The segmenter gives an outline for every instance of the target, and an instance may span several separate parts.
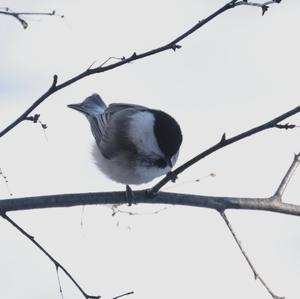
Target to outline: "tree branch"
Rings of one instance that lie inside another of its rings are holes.
[[[262,15],[263,15],[268,11],[269,7],[269,5],[276,4],[280,3],[282,1],[280,0],[275,0],[267,1],[263,3],[252,2],[247,0],[245,0],[242,2],[237,3],[237,5],[246,5],[250,6],[259,7],[262,9]]]
[[[295,156],[289,168],[275,192],[272,196],[265,198],[223,197],[175,193],[162,192],[156,193],[154,199],[150,190],[134,191],[134,195],[135,203],[158,204],[184,205],[189,206],[210,208],[219,211],[224,211],[227,209],[261,210],[286,214],[300,216],[300,205],[285,203],[281,200],[283,192],[286,188],[291,178],[300,162],[300,152]],[[69,207],[83,205],[112,204],[126,204],[128,202],[125,192],[96,192],[94,193],[61,194],[9,199],[4,199],[0,200],[0,214],[4,216],[6,212],[22,210],[37,209],[64,207]],[[235,139],[236,137],[223,141]],[[280,200],[276,200],[279,195]],[[289,112],[283,115],[289,115]]]
[[[243,210],[257,210],[273,212],[291,215],[300,216],[300,206],[298,205],[274,201],[272,197],[263,198],[210,196],[189,194],[160,192],[153,198],[149,196],[147,190],[140,191],[134,191],[134,197],[135,203],[152,204],[161,204],[178,205],[200,207],[218,210],[236,209]],[[28,210],[64,207],[70,207],[86,205],[113,204],[128,204],[128,200],[125,196],[124,192],[97,192],[93,193],[84,193],[62,194],[6,199],[0,200],[0,211],[5,212],[9,212],[23,210]]]
[[[253,210],[259,210],[286,214],[291,215],[300,216],[300,205],[286,203],[281,200],[274,200],[274,196],[278,194],[279,191],[282,196],[282,190],[286,188],[288,183],[295,172],[296,168],[300,163],[300,152],[294,158],[287,172],[284,176],[273,196],[262,198],[213,196],[209,196],[189,194],[162,192],[157,193],[155,197],[149,196],[148,190],[134,191],[134,195],[135,203],[154,204],[162,204],[179,205],[199,207],[214,209],[222,212],[228,209]],[[0,212],[2,216],[9,212],[22,210],[43,209],[47,208],[68,207],[83,205],[116,204],[127,204],[128,202],[125,192],[105,192],[85,193],[63,194],[7,199],[0,200]]]
[[[134,294],[134,292],[132,291],[130,292],[128,292],[121,295],[119,295],[111,299],[117,299],[130,295]]]
[[[62,287],[59,275],[59,268],[56,264],[56,272],[59,289],[59,292],[61,296],[61,299],[64,299],[63,290],[62,292]]]
[[[262,284],[264,287],[272,297],[274,299],[284,299],[284,297],[281,297],[274,294],[266,283],[258,273],[257,271],[250,260],[247,254],[237,236],[225,213],[224,211],[221,211],[220,214],[233,237],[240,250],[242,254],[246,260],[252,271],[254,275],[254,278],[259,280]]]
[[[277,117],[272,120],[265,123],[235,136],[228,139],[226,138],[226,134],[224,133],[220,141],[211,147],[196,156],[177,168],[172,172],[173,176],[166,176],[154,186],[153,185],[152,189],[148,192],[153,196],[165,185],[175,177],[202,159],[222,148],[231,144],[258,133],[271,128],[276,128],[280,122],[291,116],[292,116],[300,112],[300,106],[297,107]]]
[[[5,212],[1,212],[1,217],[8,221],[11,225],[15,227],[19,232],[29,240],[47,256],[54,264],[57,272],[60,268],[67,276],[78,289],[81,293],[86,299],[98,299],[102,296],[96,296],[88,295],[81,287],[78,283],[73,277],[65,268],[62,264],[57,261],[52,255],[35,240],[33,236],[29,235],[28,233],[9,217],[7,215]],[[62,294],[60,282],[59,277],[58,278],[61,295]],[[58,276],[58,271],[57,274]]]
[[[201,20],[188,30],[170,42],[160,47],[138,54],[135,52],[129,57],[124,57],[119,61],[106,65],[105,64],[109,61],[107,60],[98,67],[92,68],[92,65],[85,71],[62,83],[58,85],[54,84],[50,89],[39,98],[20,116],[13,122],[1,131],[0,132],[0,137],[1,137],[8,133],[12,129],[20,123],[38,106],[46,99],[51,95],[55,93],[61,89],[66,87],[82,79],[91,75],[105,72],[116,68],[134,61],[160,53],[169,50],[175,51],[181,47],[178,43],[183,40],[206,24],[224,12],[237,6],[244,5],[248,4],[242,0],[234,0],[227,3],[219,9],[210,15],[206,18]],[[54,77],[58,80],[56,74]]]
[[[134,192],[135,203],[186,205],[191,206],[211,208],[217,210],[221,215],[255,276],[259,280],[274,299],[282,299],[285,297],[280,297],[274,294],[255,269],[237,237],[230,223],[225,214],[225,209],[243,209],[262,210],[300,216],[300,206],[282,202],[282,200],[275,200],[273,196],[282,195],[296,169],[300,162],[300,152],[294,158],[290,167],[280,183],[275,195],[267,198],[246,198],[224,197],[215,197],[196,195],[159,192],[154,199],[153,199],[146,190],[138,191]],[[101,193],[67,194],[59,195],[52,195],[11,199],[4,199],[0,201],[0,215],[12,225],[35,245],[54,263],[57,273],[59,268],[65,273],[81,292],[86,299],[93,299],[100,298],[100,296],[93,296],[86,294],[80,286],[66,269],[54,258],[30,235],[25,231],[9,217],[7,216],[7,212],[12,211],[34,209],[56,207],[68,207],[82,205],[109,204],[122,204],[127,203],[127,198],[125,192],[103,192]],[[132,294],[133,292],[128,293],[115,297],[114,299]],[[61,296],[62,292],[59,277],[58,279]]]
[[[22,16],[29,16],[27,15],[36,16],[55,16],[63,18],[65,16],[56,14],[56,12],[54,9],[53,11],[48,13],[40,12],[16,12],[7,7],[4,8],[0,8],[0,14],[1,14],[13,17],[18,21],[20,22],[24,29],[27,29],[28,27],[28,22],[23,19]]]
[[[299,154],[295,154],[294,159],[291,165],[286,174],[282,180],[279,186],[274,195],[274,199],[277,200],[282,201],[282,197],[285,190],[288,184],[294,173],[299,165],[300,161],[300,152]]]

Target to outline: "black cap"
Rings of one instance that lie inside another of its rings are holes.
[[[161,150],[165,155],[166,157],[171,158],[175,154],[176,154],[179,149],[182,142],[182,135],[180,127],[174,118],[162,111],[158,110],[151,110],[155,118],[154,128],[154,132],[159,146]]]

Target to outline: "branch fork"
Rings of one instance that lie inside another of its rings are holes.
[[[5,8],[0,8],[0,14],[1,14],[14,17],[17,21],[19,21],[23,28],[23,29],[27,29],[28,27],[28,22],[22,17],[27,15],[36,16],[56,16],[62,18],[65,16],[57,14],[55,10],[46,13],[42,12],[16,12],[7,7],[3,7]]]

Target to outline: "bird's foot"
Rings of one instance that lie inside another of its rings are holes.
[[[134,203],[133,198],[134,200],[134,194],[132,190],[129,185],[126,185],[126,198],[128,202],[129,207],[130,206]]]
[[[150,198],[154,198],[158,193],[159,192],[153,192],[152,189],[147,189],[145,193],[146,197]]]
[[[170,171],[171,172],[168,172],[166,176],[167,176],[168,180],[169,179],[174,183],[175,183],[178,177],[174,172]]]

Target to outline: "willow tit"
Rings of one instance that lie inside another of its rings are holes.
[[[85,99],[82,103],[67,105],[71,108],[83,113],[87,118],[90,124],[92,133],[95,139],[96,143],[93,148],[93,154],[96,164],[103,173],[111,179],[122,184],[140,184],[149,182],[155,178],[168,173],[172,168],[177,160],[182,139],[181,129],[175,119],[163,111],[151,109],[142,106],[130,104],[118,103],[111,104],[107,107],[106,105],[98,94],[93,94]]]

